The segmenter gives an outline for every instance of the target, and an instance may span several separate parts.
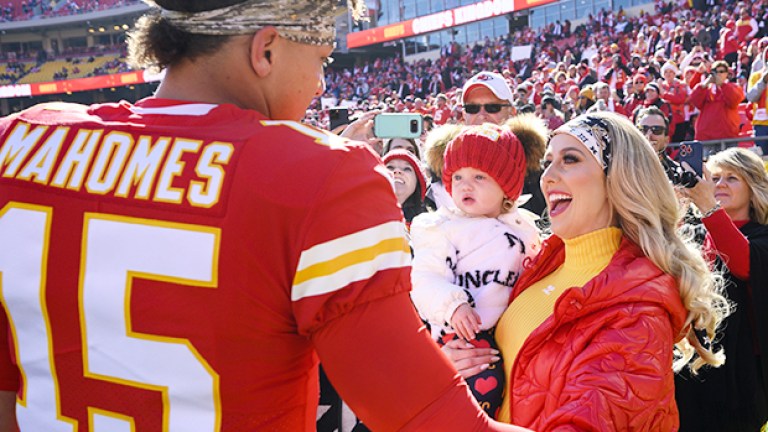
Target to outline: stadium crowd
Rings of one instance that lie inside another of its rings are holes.
[[[461,122],[461,87],[468,78],[483,70],[501,72],[514,92],[516,109],[523,112],[536,112],[554,126],[587,111],[607,110],[634,117],[640,107],[657,106],[671,118],[670,135],[674,143],[689,139],[719,139],[753,135],[753,125],[768,125],[768,118],[753,118],[751,101],[762,100],[759,93],[747,100],[751,90],[756,91],[755,84],[749,85],[750,75],[761,74],[768,40],[765,24],[768,11],[766,1],[735,1],[701,8],[691,8],[687,2],[669,3],[657,1],[654,14],[641,12],[638,16],[629,16],[622,10],[601,12],[574,28],[569,21],[553,23],[538,30],[524,28],[496,39],[487,39],[472,46],[461,46],[455,42],[443,48],[439,58],[408,63],[399,58],[379,59],[347,69],[328,68],[324,98],[333,104],[349,106],[358,113],[374,109],[396,112],[418,112],[429,116],[434,125]],[[327,128],[327,113],[319,97],[308,110],[306,121]],[[512,47],[532,46],[531,58],[515,61],[509,60]],[[724,122],[710,122],[710,118],[724,118]],[[718,70],[716,61],[726,61]],[[762,128],[754,128],[763,136]]]
[[[121,6],[140,3],[140,0],[68,0],[64,2],[55,2],[44,0],[13,0],[7,2],[4,6],[0,7],[0,22],[20,21],[43,18],[48,18],[80,14]]]

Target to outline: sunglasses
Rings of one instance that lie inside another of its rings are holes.
[[[649,131],[651,131],[653,135],[662,135],[666,133],[666,127],[662,126],[654,125],[656,126],[639,125],[638,128],[643,134],[645,134]]]
[[[720,70],[716,70],[717,73],[727,73],[730,71],[726,70],[722,70],[722,69]]]
[[[482,107],[486,113],[491,114],[499,113],[503,107],[510,107],[512,104],[464,104],[464,111],[469,114],[478,114]]]

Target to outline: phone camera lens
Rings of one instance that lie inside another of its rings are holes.
[[[418,124],[417,120],[411,120],[410,125],[410,129],[411,133],[416,133],[418,130]]]

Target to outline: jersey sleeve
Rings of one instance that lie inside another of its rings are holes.
[[[12,353],[13,347],[8,320],[2,304],[0,302],[0,391],[14,391],[18,390],[19,383],[18,370],[12,361]],[[0,119],[0,136],[3,135],[10,124],[13,116],[11,116]]]
[[[342,157],[325,181],[308,214],[300,246],[300,254],[291,290],[291,299],[299,333],[307,335],[358,305],[380,298],[409,290],[410,251],[405,235],[406,231],[401,210],[397,205],[392,185],[379,158],[365,147],[352,145],[345,149]]]
[[[19,387],[19,373],[18,368],[12,363],[12,356],[13,344],[11,340],[11,335],[6,314],[4,310],[0,307],[0,391],[17,391]]]

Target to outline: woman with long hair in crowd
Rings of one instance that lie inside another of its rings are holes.
[[[705,364],[717,366],[724,362],[724,353],[709,343],[716,338],[718,326],[729,311],[728,301],[720,294],[719,278],[711,272],[697,248],[678,234],[679,212],[677,199],[656,155],[640,132],[625,118],[614,113],[603,112],[577,117],[556,130],[548,146],[541,183],[547,202],[553,235],[544,242],[542,251],[515,286],[509,306],[498,323],[496,336],[506,368],[508,386],[499,419],[541,431],[564,429],[659,431],[675,430],[679,422],[674,390],[674,372],[688,364],[695,371]],[[470,376],[490,363],[493,352],[455,343],[443,349],[464,376]]]
[[[415,156],[412,152],[404,149],[396,149],[389,152],[383,156],[383,162],[392,175],[393,179],[396,197],[402,209],[404,218],[408,227],[415,216],[426,211],[424,200],[427,188],[426,181],[426,176],[420,161]]]
[[[681,431],[756,431],[768,421],[768,340],[768,319],[765,312],[768,308],[768,294],[765,290],[768,285],[768,178],[762,160],[751,151],[739,148],[730,148],[709,157],[703,177],[694,188],[679,191],[689,197],[703,214],[701,219],[708,232],[705,245],[709,245],[718,265],[724,272],[728,297],[736,304],[735,311],[728,319],[723,336],[717,343],[724,346],[729,360],[721,368],[703,371],[698,378],[683,373],[675,380],[681,419]]]

